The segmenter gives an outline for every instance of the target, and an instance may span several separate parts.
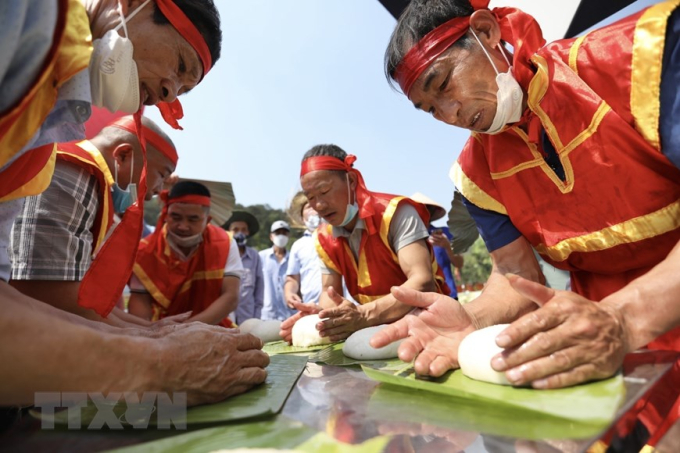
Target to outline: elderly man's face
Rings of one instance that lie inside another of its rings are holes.
[[[160,25],[153,23],[153,4],[149,3],[140,10],[127,24],[128,33],[134,48],[134,53],[133,57],[137,65],[140,85],[140,99],[142,104],[149,105],[154,105],[160,102],[172,102],[181,94],[186,93],[199,83],[203,70],[202,64],[195,50],[170,24]],[[138,0],[132,0],[125,10],[126,16],[144,2]]]
[[[249,236],[249,231],[248,224],[244,221],[235,221],[231,223],[229,227],[229,231],[234,234],[242,233],[246,235],[247,236]]]
[[[175,203],[168,206],[168,214],[166,220],[167,228],[175,234],[181,237],[189,237],[203,232],[206,227],[208,218],[208,214],[205,207],[201,205],[188,203]]]
[[[356,181],[353,175],[349,175],[349,186],[351,189],[351,196],[348,192],[348,183],[347,174],[334,171],[319,170],[308,173],[301,178],[301,185],[304,192],[308,199],[310,206],[328,223],[335,226],[342,224],[346,213],[347,206],[352,196],[351,202],[355,201],[354,191],[356,187]]]

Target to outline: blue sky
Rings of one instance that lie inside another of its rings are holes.
[[[422,192],[448,209],[453,188],[447,174],[468,136],[467,132],[435,121],[426,114],[415,110],[405,97],[389,88],[383,73],[383,54],[395,21],[377,0],[216,0],[222,19],[223,38],[222,57],[203,82],[189,95],[181,97],[186,117],[181,122],[185,131],[175,131],[164,125],[155,108],[147,110],[149,117],[163,125],[180,150],[179,176],[232,182],[237,201],[243,205],[264,204],[281,209],[299,187],[299,160],[310,147],[321,143],[334,143],[359,157],[355,166],[363,173],[368,189],[405,195]],[[549,40],[556,39],[564,33],[579,0],[562,0],[559,7],[550,1],[550,10],[546,12],[546,2],[532,0],[494,1],[492,5],[517,4],[536,16]]]

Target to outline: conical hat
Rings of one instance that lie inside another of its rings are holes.
[[[410,196],[411,199],[422,204],[426,205],[431,214],[430,222],[432,222],[442,218],[446,215],[446,209],[444,208],[433,200],[423,194],[419,192],[417,192]]]

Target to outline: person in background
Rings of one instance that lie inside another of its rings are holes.
[[[237,308],[233,316],[236,323],[240,324],[250,318],[260,318],[263,306],[264,292],[264,280],[262,262],[258,253],[254,248],[247,246],[247,240],[259,231],[259,223],[253,215],[245,211],[234,211],[231,216],[222,227],[230,233],[236,242],[243,266],[243,274],[241,280],[240,294]]]
[[[182,181],[173,186],[168,194],[164,191],[161,196],[165,204],[156,231],[141,241],[129,285],[131,292],[129,306],[129,313],[146,320],[155,321],[166,317],[191,312],[191,317],[184,322],[198,321],[209,324],[234,327],[227,315],[236,309],[239,297],[239,283],[243,270],[235,241],[221,229],[210,224],[210,191],[203,185],[193,181]]]
[[[266,320],[284,320],[296,313],[286,305],[283,288],[285,281],[289,258],[289,254],[286,248],[289,239],[290,227],[288,223],[282,220],[277,220],[272,225],[270,229],[270,236],[273,246],[259,252],[260,258],[262,262],[264,281],[264,295],[263,308],[261,314],[261,319]]]
[[[458,299],[457,285],[453,273],[453,268],[460,269],[464,266],[464,258],[462,255],[455,253],[452,244],[453,238],[447,226],[440,227],[436,227],[431,223],[446,216],[446,210],[427,196],[418,192],[409,197],[413,200],[425,205],[430,213],[430,222],[428,226],[428,232],[431,234],[427,241],[432,245],[436,260],[443,273],[450,291],[449,296],[455,299]]]
[[[304,225],[305,230],[303,236],[292,244],[284,289],[285,302],[288,308],[294,310],[296,303],[318,303],[322,288],[322,278],[317,253],[312,235],[321,224],[321,219],[317,212],[311,207],[304,192],[300,191],[292,198],[288,212],[291,222],[298,225]]]

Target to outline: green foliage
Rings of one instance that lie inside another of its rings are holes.
[[[464,256],[465,260],[461,273],[462,281],[456,283],[468,286],[486,282],[491,272],[492,266],[491,258],[481,237],[479,237]]]
[[[248,239],[248,245],[259,251],[272,247],[272,244],[269,237],[269,231],[273,223],[278,220],[283,220],[290,223],[289,219],[285,211],[279,209],[275,209],[266,204],[259,204],[248,206],[244,206],[237,203],[235,209],[239,211],[246,211],[254,215],[257,219],[261,228],[258,233]],[[292,229],[287,247],[289,251],[292,243],[303,235],[304,230],[300,229]]]

